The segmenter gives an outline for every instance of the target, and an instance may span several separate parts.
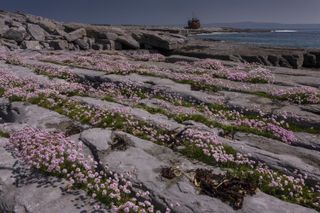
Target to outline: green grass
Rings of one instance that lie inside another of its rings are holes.
[[[0,88],[0,97],[2,97],[4,95],[5,91],[3,88]]]
[[[112,96],[108,95],[105,96],[101,99],[109,102],[116,102],[114,98]]]
[[[0,137],[9,138],[10,136],[11,135],[7,132],[1,131],[0,129]]]
[[[184,144],[185,148],[180,151],[183,155],[191,159],[194,159],[209,165],[216,165],[216,163],[214,159],[204,154],[204,152],[194,144],[192,143],[185,142]]]

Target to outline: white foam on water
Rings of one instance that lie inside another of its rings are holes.
[[[299,32],[296,30],[274,30],[271,32],[282,33],[288,33]]]

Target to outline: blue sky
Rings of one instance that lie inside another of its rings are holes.
[[[203,23],[228,22],[238,22],[243,21],[266,22],[291,23],[320,23],[320,0],[0,0],[0,9],[14,11],[22,11],[55,19],[61,21],[95,23],[124,24],[184,24],[186,20],[191,17],[193,12],[200,18]]]

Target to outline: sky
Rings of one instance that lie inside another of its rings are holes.
[[[184,24],[188,18],[191,18],[193,13],[200,19],[202,23],[213,23],[236,22],[250,21],[255,22],[268,22],[296,24],[305,24],[309,23],[316,24],[320,24],[320,0],[0,0],[0,9],[12,11],[20,11],[55,19],[59,21],[104,24],[135,24],[158,25],[169,25]]]

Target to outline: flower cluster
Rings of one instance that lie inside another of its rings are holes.
[[[246,165],[250,166],[249,176],[253,172],[259,172],[260,166],[256,166],[256,162],[252,160],[246,155],[233,152],[228,152],[222,144],[218,141],[218,136],[214,133],[191,128],[184,131],[181,138],[177,138],[176,134],[172,134],[171,129],[164,125],[160,125],[147,121],[136,120],[129,107],[117,107],[110,109],[89,105],[66,96],[71,92],[86,92],[87,88],[73,82],[49,81],[31,79],[16,75],[9,71],[2,71],[0,77],[0,87],[5,90],[5,95],[10,98],[16,96],[26,101],[51,109],[85,123],[89,123],[94,126],[103,127],[110,127],[122,130],[137,136],[149,139],[156,142],[161,142],[165,144],[180,144],[186,140],[201,150],[203,154],[211,158],[221,165]],[[134,199],[122,201],[122,194],[127,192],[121,191],[123,188],[130,190],[130,185],[125,186],[125,181],[114,174],[105,173],[96,175],[96,170],[95,163],[91,161],[94,165],[88,164],[84,164],[85,162],[78,145],[69,142],[57,134],[51,139],[47,134],[37,130],[25,130],[28,134],[33,136],[28,137],[22,132],[23,136],[13,135],[12,143],[19,141],[15,146],[24,160],[34,167],[53,173],[62,173],[71,183],[86,184],[82,181],[88,180],[92,185],[86,185],[90,194],[94,197],[99,198],[100,196],[107,195],[119,203],[115,204],[114,209],[120,209],[126,211],[130,208],[137,208],[134,204],[141,208],[147,206],[147,208],[153,208],[148,205],[138,205]],[[111,189],[110,193],[101,186],[99,180],[96,186],[90,182],[93,179],[106,180],[105,175],[110,175],[122,186],[120,191]],[[274,194],[270,187],[282,187],[283,178],[281,173],[277,173],[277,177],[267,179],[268,185],[266,192]],[[287,136],[283,136],[283,132],[270,124],[259,124],[258,128],[265,128],[279,135],[278,137],[291,138]],[[67,150],[61,148],[61,144],[53,141],[62,141]],[[69,164],[65,165],[64,161],[74,163],[75,167]],[[301,185],[301,181],[289,187],[297,187],[296,184]],[[257,124],[249,122],[250,125],[256,128]],[[30,147],[34,148],[36,147],[38,151],[33,152]],[[113,88],[105,85],[106,91]],[[278,185],[272,183],[279,180]],[[68,147],[73,146],[75,151]],[[116,94],[122,94],[119,90]],[[33,139],[38,145],[34,145]],[[72,170],[80,167],[80,170]],[[302,185],[302,191],[306,191]],[[68,177],[69,171],[72,173]],[[265,175],[271,176],[267,172]],[[299,202],[298,198],[295,198],[297,202]],[[86,168],[90,170],[83,170]]]
[[[125,54],[131,58],[137,61],[147,61],[160,62],[164,62],[165,60],[165,56],[161,55],[163,54],[155,53],[150,53],[139,51],[129,51],[125,53]]]
[[[262,131],[266,131],[271,133],[277,138],[281,139],[282,142],[289,143],[289,144],[296,141],[296,138],[293,132],[289,131],[285,129],[280,126],[260,120],[250,119],[241,119],[236,121],[233,123],[239,126],[245,126],[256,129]]]
[[[319,92],[317,89],[310,87],[304,86],[300,86],[302,87],[292,87],[294,88],[276,90],[272,92],[272,95],[279,98],[280,99],[287,100],[296,103],[301,104],[305,103],[309,103],[316,104],[320,102],[320,97]]]
[[[28,165],[32,167],[51,174],[66,178],[70,188],[79,187],[87,191],[92,197],[101,201],[105,201],[106,205],[112,206],[113,212],[155,212],[155,208],[151,203],[147,191],[134,192],[132,189],[132,183],[126,179],[124,175],[118,174],[107,170],[107,168],[102,169],[98,169],[97,162],[90,157],[83,154],[82,143],[76,143],[66,138],[63,134],[55,133],[51,133],[44,130],[30,128],[26,128],[12,134],[9,140],[12,147],[16,150],[16,154]]]

